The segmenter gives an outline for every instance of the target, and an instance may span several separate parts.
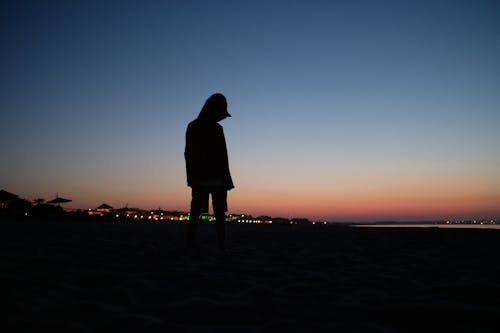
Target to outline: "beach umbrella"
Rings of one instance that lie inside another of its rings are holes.
[[[105,203],[104,203],[98,207],[96,208],[99,209],[112,209],[113,207],[109,205],[108,205]]]
[[[47,202],[47,203],[52,204],[56,204],[61,205],[59,204],[64,203],[70,202],[73,200],[62,198],[57,196],[56,198],[52,200]]]
[[[18,196],[2,189],[1,191],[0,189],[0,207],[1,209],[8,208],[10,204],[16,200],[18,200]]]
[[[0,201],[8,201],[13,200],[18,198],[18,196],[9,192],[6,191],[2,189],[1,191],[0,189]]]

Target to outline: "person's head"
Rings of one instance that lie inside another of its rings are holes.
[[[208,98],[202,108],[198,117],[203,119],[217,122],[222,120],[228,117],[231,117],[227,110],[227,102],[225,96],[219,93],[215,93]]]

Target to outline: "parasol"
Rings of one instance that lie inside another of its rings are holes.
[[[52,204],[56,204],[61,205],[59,204],[64,203],[70,202],[73,200],[63,198],[56,196],[56,198],[52,200],[47,202],[47,203]]]
[[[0,189],[0,201],[8,201],[13,200],[18,198],[18,196],[9,192],[6,191],[2,189],[1,191]]]
[[[96,208],[99,209],[112,209],[113,207],[109,205],[108,205],[105,203],[104,203],[98,207]]]

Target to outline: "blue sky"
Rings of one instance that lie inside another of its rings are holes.
[[[500,214],[500,110],[500,28],[499,5],[492,1],[49,1],[3,2],[1,33],[4,49],[0,56],[1,76],[0,106],[2,113],[0,187],[28,198],[41,197],[49,199],[57,192],[73,199],[74,207],[93,207],[105,201],[115,206],[129,205],[152,208],[188,209],[189,191],[185,183],[183,154],[185,126],[197,115],[205,99],[216,91],[226,95],[233,118],[223,121],[230,155],[230,164],[237,188],[230,193],[230,209],[257,214],[296,215],[336,219],[417,218],[419,210],[425,218]],[[430,208],[426,199],[436,194],[446,209]],[[468,207],[455,212],[453,207]]]

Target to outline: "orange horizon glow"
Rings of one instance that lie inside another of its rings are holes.
[[[258,166],[246,170],[236,163],[233,171],[236,187],[228,193],[229,213],[291,218],[305,217],[314,220],[339,221],[418,220],[500,219],[500,184],[493,182],[495,171],[487,168],[481,171],[467,173],[449,172],[444,168],[418,168],[399,166],[362,170],[340,167],[303,174],[301,169],[294,165],[284,168],[271,167],[263,170]],[[174,211],[189,211],[190,191],[186,184],[184,171],[180,162],[178,169],[166,176],[162,176],[163,170],[145,170],[142,177],[135,177],[126,182],[122,182],[123,176],[116,170],[106,178],[98,178],[83,185],[70,178],[53,184],[30,185],[22,188],[4,188],[29,200],[40,198],[52,199],[56,192],[61,196],[74,200],[63,207],[82,209],[96,208],[104,202],[118,209],[125,206],[147,210],[159,208]]]
[[[452,193],[437,193],[429,194],[414,192],[400,193],[396,192],[378,193],[371,192],[357,193],[353,190],[349,193],[323,192],[300,193],[296,191],[283,192],[270,190],[260,193],[253,191],[234,191],[229,192],[228,198],[229,208],[229,213],[258,216],[265,215],[275,217],[295,218],[304,217],[313,220],[340,221],[412,220],[481,219],[497,219],[500,215],[500,209],[498,205],[498,195],[487,195]],[[190,190],[186,187],[182,192],[162,193],[161,191],[137,196],[130,196],[130,200],[113,200],[116,196],[111,193],[101,194],[100,199],[89,199],[83,196],[65,196],[74,199],[63,207],[82,209],[95,208],[104,202],[116,208],[120,208],[125,206],[147,210],[160,208],[165,210],[178,211],[189,211]]]

